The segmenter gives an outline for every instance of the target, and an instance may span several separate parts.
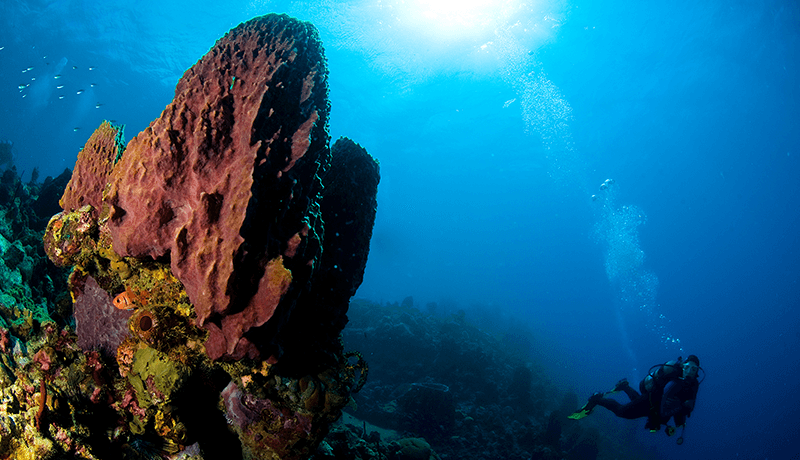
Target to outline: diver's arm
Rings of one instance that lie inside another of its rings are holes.
[[[666,421],[683,410],[685,409],[683,403],[678,396],[678,394],[682,386],[678,381],[672,380],[665,385],[660,409],[662,421]]]
[[[692,385],[689,386],[689,391],[687,395],[688,399],[683,402],[683,406],[685,409],[687,417],[689,416],[694,409],[696,401],[697,393],[699,388],[699,384],[695,381]]]

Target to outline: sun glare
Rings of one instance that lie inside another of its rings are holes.
[[[474,0],[418,0],[417,3],[418,8],[426,18],[434,20],[443,21],[445,25],[475,26],[482,17],[486,20],[486,15],[491,13],[499,7],[500,1]]]
[[[447,41],[464,39],[481,35],[504,21],[509,8],[517,0],[406,0],[394,3],[395,9],[399,19],[407,26],[416,29],[418,33],[431,36]]]
[[[371,13],[375,26],[370,31],[375,32],[368,41],[373,64],[387,74],[403,73],[421,79],[447,72],[470,72],[487,75],[495,71],[498,65],[522,65],[528,55],[552,38],[560,22],[550,18],[564,16],[554,0],[366,0],[371,2],[371,9],[362,9]]]

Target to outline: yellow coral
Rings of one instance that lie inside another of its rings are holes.
[[[31,422],[25,426],[25,429],[21,437],[12,441],[12,453],[11,458],[18,460],[37,460],[45,458],[51,458],[55,453],[55,445],[51,440],[42,436]]]
[[[265,274],[268,278],[270,292],[280,292],[281,297],[287,290],[292,281],[292,272],[283,265],[283,256],[278,256],[268,262],[265,270]]]

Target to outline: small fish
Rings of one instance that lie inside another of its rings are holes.
[[[77,66],[72,66],[72,69],[75,70],[77,69]]]
[[[134,304],[130,298],[128,293],[129,292],[125,291],[115,297],[113,301],[114,306],[118,309],[123,310],[129,310],[134,308]]]
[[[57,98],[62,99],[66,96],[62,95],[58,95],[60,96]]]
[[[0,47],[0,50],[3,50],[4,49],[4,45],[3,47]]]
[[[81,94],[86,90],[81,89],[77,91],[76,94],[80,95]]]
[[[56,79],[60,79],[62,76],[59,74],[58,74],[53,77]]]
[[[65,85],[60,85],[56,87],[58,89],[62,89],[64,86]]]
[[[76,132],[80,129],[80,127],[77,127],[73,128],[73,131]]]
[[[23,89],[29,86],[29,84],[20,84],[19,86],[18,84],[18,89],[22,90]]]
[[[91,83],[90,85],[91,87],[95,87],[98,85],[95,83]]]
[[[97,109],[98,109],[104,104],[98,103],[97,103],[95,107]]]
[[[34,77],[32,77],[31,80],[34,81],[37,79]]]
[[[87,69],[90,71],[95,70],[96,67],[92,66],[91,66]]]

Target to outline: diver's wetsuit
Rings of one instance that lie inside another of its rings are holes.
[[[672,379],[667,383],[662,391],[647,392],[644,387],[644,381],[640,382],[641,395],[628,386],[622,388],[631,401],[624,405],[613,399],[603,398],[597,400],[596,404],[609,410],[619,417],[629,419],[634,419],[644,417],[650,417],[648,424],[650,428],[656,428],[661,424],[667,423],[672,416],[677,426],[683,425],[687,417],[693,409],[699,384],[697,379]],[[660,409],[660,413],[650,411],[656,408]]]
[[[631,386],[626,386],[622,388],[631,401],[624,405],[613,399],[609,398],[603,398],[598,400],[596,404],[605,408],[613,412],[618,417],[629,419],[634,419],[649,416],[651,407],[650,394],[644,389],[644,380],[640,384],[640,390],[641,394],[636,392]],[[656,407],[660,406],[660,401],[654,401]]]

